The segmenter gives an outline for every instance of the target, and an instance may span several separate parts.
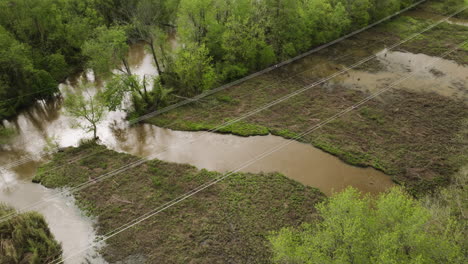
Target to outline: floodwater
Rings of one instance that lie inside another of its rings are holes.
[[[379,193],[392,186],[390,177],[372,168],[359,168],[345,164],[335,157],[309,145],[270,135],[266,136],[242,137],[202,132],[191,132],[175,131],[145,124],[128,127],[124,111],[109,112],[105,119],[98,127],[98,133],[101,143],[114,150],[144,157],[157,155],[159,159],[173,162],[188,163],[200,168],[225,172],[239,169],[244,172],[280,172],[288,177],[317,188],[327,194],[341,190],[348,186],[353,186],[367,193]],[[55,145],[60,147],[77,146],[81,139],[90,137],[91,133],[85,133],[72,125],[72,119],[62,113],[60,99],[47,103],[41,102],[25,111],[14,120],[4,125],[16,127],[18,134],[9,145],[0,146],[0,164],[7,165],[20,160],[27,156],[31,156],[31,161],[12,168],[5,167],[1,172],[0,185],[0,201],[19,209],[40,201],[45,201],[42,205],[33,209],[43,214],[56,238],[62,243],[65,257],[75,253],[93,242],[96,237],[92,219],[83,215],[75,205],[72,197],[64,195],[51,199],[47,198],[58,192],[30,182],[38,165],[46,161],[39,153],[48,145]],[[433,68],[421,68],[434,58],[426,55],[383,50],[378,53],[377,59],[382,67],[377,71],[354,70],[333,80],[352,89],[361,89],[372,91],[399,78],[409,72],[417,72],[413,79],[405,81],[398,89],[409,89],[417,91],[432,91],[448,97],[466,98],[466,88],[468,81],[468,68],[449,60],[441,60]],[[152,58],[145,50],[140,42],[131,47],[129,59],[132,72],[141,76],[157,74],[152,62]],[[316,66],[313,71],[316,76],[326,75],[331,71],[336,71],[336,65],[317,56],[304,58],[297,66],[306,66],[311,63]],[[59,89],[72,88],[79,82],[95,83],[93,73],[87,72],[70,78]],[[104,262],[93,249],[72,260],[68,263],[80,263],[87,259],[94,263]],[[287,146],[263,158],[248,166],[242,166],[248,161],[279,145],[290,142]],[[89,88],[92,94],[100,85]],[[351,53],[360,54],[358,48]]]
[[[393,185],[390,177],[374,169],[356,167],[345,164],[337,158],[307,144],[291,141],[288,145],[250,165],[244,167],[248,161],[253,160],[277,146],[282,145],[288,141],[284,138],[272,135],[264,136],[243,137],[203,132],[193,132],[175,131],[146,124],[130,129],[131,133],[127,133],[121,138],[117,136],[116,144],[110,148],[140,156],[155,156],[159,159],[167,161],[192,164],[199,168],[223,172],[236,170],[255,173],[262,172],[279,172],[304,184],[318,188],[328,195],[335,191],[339,191],[349,186],[353,186],[364,192],[376,194],[383,191]]]
[[[450,60],[441,59],[429,67],[425,66],[432,63],[438,58],[422,54],[415,54],[399,51],[389,51],[385,49],[377,53],[377,59],[384,70],[376,72],[370,72],[359,70],[350,70],[348,74],[341,76],[334,81],[340,83],[349,88],[365,90],[365,91],[374,92],[410,73],[413,74],[411,78],[406,80],[395,87],[397,89],[404,89],[419,92],[433,92],[443,96],[459,99],[468,103],[468,66],[459,64]]]

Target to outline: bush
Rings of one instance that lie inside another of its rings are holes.
[[[400,188],[395,188],[377,198],[365,197],[355,189],[349,188],[344,191],[332,197],[327,201],[317,206],[322,221],[315,224],[304,224],[299,228],[285,228],[273,234],[270,238],[274,253],[274,260],[278,263],[464,263],[464,256],[462,248],[453,238],[458,235],[440,229],[433,225],[434,215],[417,201],[407,195]],[[456,219],[452,219],[451,223],[456,225]]]
[[[60,244],[55,240],[48,227],[46,222],[42,216],[35,212],[29,212],[18,215],[7,221],[0,222],[0,263],[32,263],[36,264],[45,263],[60,259],[62,254],[62,250]],[[15,212],[15,210],[4,205],[0,204],[0,218]]]

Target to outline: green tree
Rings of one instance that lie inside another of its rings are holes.
[[[175,2],[177,1],[157,0],[142,0],[138,2],[137,7],[132,20],[132,24],[139,39],[144,40],[148,45],[152,54],[155,64],[160,76],[162,73],[162,69],[161,57],[164,59],[167,40],[167,35],[163,28],[173,28],[172,21],[175,14],[174,6],[168,2]]]
[[[216,20],[215,19],[215,12],[217,11],[214,4],[216,0],[181,0],[179,9],[178,14],[177,27],[178,25],[178,33],[182,41],[185,43],[195,42],[199,45],[204,43],[205,38]]]
[[[222,46],[224,54],[223,78],[230,80],[245,75],[250,71],[265,68],[276,61],[275,55],[272,47],[266,43],[263,29],[249,17],[240,17],[232,15],[234,16],[230,16],[226,24],[226,29],[223,33],[222,38]]]
[[[396,12],[400,9],[400,0],[372,0],[371,14],[373,19],[374,20],[378,20],[390,15]]]
[[[99,139],[97,137],[97,125],[103,120],[106,109],[104,100],[102,94],[99,92],[93,95],[89,93],[87,87],[83,85],[81,85],[73,91],[70,90],[66,91],[64,103],[65,111],[66,114],[77,119],[74,123],[74,125],[88,132],[93,132],[93,140]]]
[[[311,45],[311,36],[304,10],[306,8],[303,4],[307,1],[285,0],[265,0],[263,2],[265,6],[267,18],[265,24],[267,34],[266,37],[274,47],[276,55],[281,59],[285,59],[295,55],[308,49]]]
[[[83,60],[80,48],[94,27],[102,21],[94,10],[93,4],[94,0],[12,0],[10,1],[0,1],[0,95],[9,101],[0,103],[0,119],[14,115],[19,108],[28,106],[36,100],[49,98],[58,91],[57,86],[74,68],[79,67]]]
[[[309,27],[313,37],[311,42],[314,46],[326,43],[339,37],[349,26],[351,22],[347,13],[344,7],[341,3],[337,3],[334,7],[331,5],[329,0],[309,0],[307,3],[307,19],[310,23]]]
[[[10,263],[14,264],[18,263],[27,263],[31,264],[48,263],[60,260],[62,255],[61,245],[55,240],[53,234],[51,233],[43,216],[35,212],[27,212],[19,215],[7,221],[0,221],[0,263]],[[0,217],[14,213],[14,209],[0,203]]]
[[[274,260],[279,263],[463,263],[464,257],[461,247],[452,241],[449,234],[439,232],[431,224],[432,214],[417,201],[409,197],[399,188],[395,188],[375,199],[368,196],[364,197],[356,189],[349,188],[344,191],[330,198],[325,202],[317,206],[318,211],[322,220],[315,224],[305,224],[299,228],[284,228],[270,237],[274,253]]]
[[[179,49],[177,52],[174,64],[173,69],[178,79],[177,92],[184,96],[192,96],[204,91],[212,88],[217,81],[217,76],[212,63],[212,59],[209,55],[209,51],[203,44],[199,46],[193,43],[183,48]]]
[[[0,25],[0,94],[4,100],[0,105],[0,119],[14,115],[17,109],[25,105],[35,99],[44,99],[49,97],[52,93],[57,91],[57,83],[47,71],[35,68],[34,63],[28,55],[31,53],[31,48],[27,45],[19,42],[8,32]]]
[[[111,110],[122,109],[123,105],[128,95],[131,98],[135,112],[140,113],[147,110],[153,110],[165,105],[169,99],[169,96],[173,89],[166,88],[161,84],[161,80],[159,76],[148,79],[144,75],[142,79],[136,75],[115,75],[107,84],[102,96],[107,107]]]
[[[355,30],[361,28],[367,25],[370,20],[370,16],[369,11],[371,7],[371,0],[333,0],[333,5],[336,6],[339,2],[344,6],[348,15],[351,20],[350,29]]]
[[[109,75],[113,69],[118,68],[122,63],[126,74],[131,75],[131,71],[126,58],[129,47],[127,43],[127,37],[123,27],[113,27],[109,28],[105,27],[97,27],[95,31],[94,37],[86,41],[83,46],[83,54],[90,58],[87,63],[88,67],[92,69],[99,75]]]

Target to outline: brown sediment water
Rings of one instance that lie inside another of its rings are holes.
[[[349,186],[353,186],[366,193],[376,194],[385,190],[393,185],[390,177],[372,168],[360,168],[346,164],[337,158],[310,145],[272,135],[264,136],[241,137],[237,136],[202,132],[193,132],[175,131],[146,124],[130,128],[124,137],[117,136],[114,145],[109,145],[113,149],[144,157],[156,155],[157,159],[180,163],[188,163],[200,168],[222,172],[237,171],[254,173],[263,172],[280,172],[288,177],[304,184],[318,188],[328,195],[335,191],[339,191]],[[243,167],[246,163],[270,151],[280,145],[284,147],[250,165]]]
[[[374,92],[408,74],[413,72],[412,77],[397,85],[394,89],[402,89],[420,92],[433,92],[443,96],[459,99],[468,103],[468,66],[459,64],[451,60],[441,59],[423,54],[417,54],[401,51],[389,51],[385,49],[377,53],[377,59],[383,70],[375,72],[370,72],[359,70],[350,70],[348,74],[335,79],[334,82],[338,82],[350,88],[364,90],[370,92]],[[426,66],[432,63],[436,60],[438,62],[430,66]]]

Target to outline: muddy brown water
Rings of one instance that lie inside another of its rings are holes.
[[[69,256],[90,244],[96,237],[92,218],[86,217],[75,205],[72,197],[63,195],[50,199],[57,191],[45,188],[38,184],[30,183],[36,169],[45,160],[38,154],[51,142],[61,147],[77,146],[82,138],[90,138],[90,134],[73,127],[71,119],[62,113],[60,101],[45,103],[38,103],[25,111],[11,122],[5,122],[6,126],[17,127],[18,134],[11,143],[0,147],[0,164],[5,165],[19,160],[29,155],[33,160],[20,166],[0,171],[0,202],[4,202],[16,208],[23,208],[38,201],[45,201],[35,209],[44,215],[53,233],[63,246],[65,256]],[[224,172],[237,169],[248,161],[288,140],[273,135],[249,137],[241,137],[203,132],[186,132],[169,130],[146,124],[130,127],[124,119],[126,113],[117,111],[108,113],[98,129],[98,135],[104,145],[111,149],[144,157],[155,155],[163,150],[168,149],[156,157],[162,160],[191,164],[197,167]],[[341,190],[347,186],[353,186],[367,193],[379,193],[392,186],[390,177],[374,169],[356,167],[345,164],[335,157],[309,145],[293,141],[285,147],[241,170],[245,172],[280,172],[288,177],[308,185],[318,188],[327,194]],[[422,54],[388,51],[384,49],[378,53],[377,58],[382,67],[380,71],[372,72],[354,70],[331,81],[331,83],[339,83],[352,89],[363,89],[371,92],[399,78],[409,72],[418,72],[415,77],[396,88],[436,92],[446,96],[466,98],[468,78],[468,68],[449,60],[442,60],[432,68],[420,68],[433,58]],[[133,72],[140,75],[155,75],[156,71],[151,58],[140,42],[131,47],[129,60]],[[292,66],[299,70],[316,65],[315,69],[302,74],[314,74],[319,77],[334,73],[337,65],[327,61],[319,56],[309,56]],[[64,89],[68,86],[72,87],[83,81],[94,82],[94,77],[89,71],[69,79],[59,88]],[[66,263],[80,263],[86,259],[92,259],[92,263],[100,263],[104,262],[93,249]],[[357,49],[349,52],[359,54],[361,50]],[[95,92],[97,88],[91,87],[89,92]]]

